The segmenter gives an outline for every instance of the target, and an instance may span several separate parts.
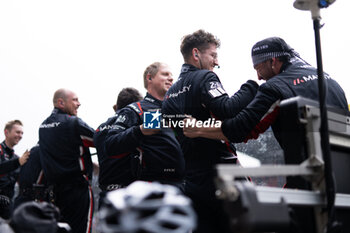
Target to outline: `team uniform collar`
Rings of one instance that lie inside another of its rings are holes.
[[[190,64],[183,64],[181,69],[181,73],[187,73],[185,72],[200,70],[200,69]]]
[[[10,155],[11,157],[14,153],[14,150],[10,148],[6,145],[5,140],[1,143],[1,145],[3,150],[7,152],[6,153]]]
[[[163,102],[157,99],[147,92],[145,98],[143,99],[149,102],[154,103],[158,105],[161,105],[162,103]]]
[[[58,114],[56,113],[67,114],[69,115],[69,114],[60,109],[55,107],[52,112],[53,113]]]
[[[280,72],[284,72],[291,64],[290,62],[285,62],[282,66]]]

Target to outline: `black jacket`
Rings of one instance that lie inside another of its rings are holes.
[[[218,77],[215,73],[208,70],[201,70],[189,64],[184,64],[179,78],[168,91],[162,107],[162,111],[163,117],[173,121],[184,119],[184,114],[190,115],[198,120],[204,121],[210,118],[221,119],[232,117],[241,111],[255,96],[258,86],[255,81],[247,81],[235,95],[229,97],[225,91]],[[176,127],[177,137],[183,150],[186,161],[186,171],[195,173],[201,170],[211,170],[215,164],[219,163],[223,157],[229,157],[235,154],[235,149],[232,143],[202,138],[195,138],[193,139],[185,137],[181,127]]]
[[[282,67],[282,72],[267,81],[261,85],[255,98],[246,108],[233,118],[224,121],[222,127],[223,132],[228,139],[233,142],[239,142],[246,141],[251,138],[257,138],[259,134],[265,131],[271,125],[277,140],[280,141],[279,133],[281,129],[279,115],[279,105],[280,101],[286,99],[297,96],[301,96],[318,101],[319,96],[318,93],[317,69],[309,65],[295,56],[290,62],[286,63]],[[328,88],[326,101],[327,105],[346,110],[348,109],[347,101],[344,92],[338,83],[325,73],[325,84]]]
[[[40,157],[45,176],[49,183],[76,183],[85,180],[87,176],[91,178],[92,172],[92,165],[91,156],[88,147],[93,147],[93,138],[94,130],[90,127],[78,117],[69,115],[59,109],[55,108],[50,116],[40,125],[39,132]]]
[[[121,161],[125,157],[136,154],[140,156],[141,170],[137,178],[143,180],[174,181],[181,181],[184,176],[184,160],[180,145],[177,141],[172,130],[170,129],[162,129],[159,133],[148,136],[143,135],[139,126],[144,122],[142,117],[144,112],[160,110],[162,101],[156,99],[148,93],[142,101],[138,102],[139,106],[135,107],[133,104],[128,107],[122,109],[118,112],[118,116],[114,124],[114,128],[109,131],[106,138],[105,149],[109,157]],[[119,171],[124,172],[125,168]]]
[[[20,165],[18,156],[13,156],[13,158],[8,160],[10,153],[11,155],[14,151],[7,147],[4,141],[0,145],[0,154],[1,158],[0,163],[0,177],[1,177],[8,173],[17,169]],[[5,154],[5,150],[7,155],[2,158],[3,154]],[[4,146],[4,150],[3,148]],[[6,158],[8,159],[5,159]]]
[[[19,175],[18,183],[21,189],[22,188],[29,188],[33,186],[33,184],[46,184],[46,179],[45,179],[41,165],[40,158],[39,150],[39,146],[38,144],[30,149],[30,156],[26,163],[21,167]]]
[[[128,185],[137,179],[137,175],[138,169],[140,162],[138,152],[121,154],[122,155],[112,154],[107,154],[105,149],[105,145],[106,137],[110,129],[118,129],[118,125],[114,125],[115,122],[119,115],[120,110],[118,110],[115,115],[109,118],[97,128],[94,134],[94,144],[96,147],[98,157],[99,167],[99,183],[101,187],[105,187],[112,184],[126,186]]]
[[[13,149],[9,148],[5,143],[5,141],[3,141],[0,145],[0,194],[5,195],[11,198],[13,197],[15,184],[18,178],[19,172],[19,163],[18,159],[19,157],[15,154]]]

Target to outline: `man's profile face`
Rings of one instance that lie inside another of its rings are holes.
[[[273,77],[275,74],[273,72],[272,68],[272,64],[271,60],[267,60],[254,66],[255,71],[256,69],[257,75],[259,80],[264,80],[266,81]]]
[[[201,69],[206,69],[212,71],[213,71],[214,67],[219,65],[218,62],[217,48],[215,44],[210,44],[208,48],[204,50],[199,52],[198,57],[200,60]]]
[[[77,111],[80,105],[80,103],[77,96],[74,92],[68,92],[64,101],[64,111],[69,114],[72,115],[77,116]]]
[[[5,133],[6,141],[11,145],[6,145],[12,148],[13,146],[17,145],[22,138],[23,134],[23,128],[22,126],[18,124],[14,124],[11,130],[6,130],[5,128]]]
[[[159,68],[159,69],[157,73],[152,79],[152,84],[157,91],[162,93],[162,95],[166,95],[165,94],[172,85],[173,81],[173,76],[171,71],[168,65],[164,64],[162,64]]]

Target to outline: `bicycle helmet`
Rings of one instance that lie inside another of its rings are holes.
[[[126,188],[113,191],[108,193],[101,206],[99,213],[99,230],[104,233],[115,233],[119,232],[128,233],[185,233],[189,232],[195,228],[196,216],[192,208],[190,199],[181,194],[179,190],[173,186],[156,183],[151,183],[140,181],[136,181]]]

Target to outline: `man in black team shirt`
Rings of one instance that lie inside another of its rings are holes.
[[[99,186],[101,190],[100,194],[99,203],[101,203],[107,192],[121,187],[127,185],[132,182],[136,180],[135,174],[131,171],[132,162],[138,163],[140,161],[132,156],[127,156],[123,158],[114,157],[113,155],[109,156],[105,151],[105,139],[109,130],[112,128],[115,121],[118,118],[120,110],[132,103],[142,100],[142,96],[137,89],[128,87],[129,88],[123,88],[118,95],[117,102],[113,107],[114,111],[116,111],[115,115],[109,118],[97,128],[94,134],[94,144],[96,148],[98,156],[99,166]]]
[[[182,67],[180,76],[177,82],[169,89],[163,102],[162,113],[164,118],[169,118],[166,122],[178,122],[182,121],[185,115],[189,115],[202,121],[224,119],[235,115],[241,111],[254,97],[258,86],[255,81],[250,80],[246,82],[236,94],[231,97],[228,96],[223,87],[218,76],[213,71],[214,67],[218,65],[217,49],[220,45],[220,41],[211,34],[202,30],[199,30],[183,38],[181,46],[181,51],[185,63]],[[222,209],[221,204],[215,197],[215,192],[214,179],[215,173],[214,166],[218,163],[235,163],[236,160],[235,149],[233,145],[227,142],[218,140],[212,140],[201,138],[191,139],[184,136],[181,126],[175,128],[180,143],[186,160],[186,176],[185,193],[193,200],[194,206],[198,216],[198,227],[196,232],[228,232],[228,220]]]
[[[55,203],[59,208],[64,221],[70,225],[74,233],[91,232],[92,217],[93,209],[93,199],[91,187],[89,183],[92,175],[92,166],[91,155],[88,147],[93,146],[93,138],[94,130],[79,118],[77,116],[77,110],[80,105],[78,98],[74,92],[64,89],[60,89],[55,92],[53,99],[54,109],[49,117],[40,125],[39,134],[39,150],[43,171],[49,185],[53,186],[55,197]]]
[[[160,129],[146,129],[143,125],[143,115],[149,112],[159,112],[166,92],[172,84],[173,80],[172,74],[167,64],[156,62],[147,67],[143,75],[144,85],[147,91],[145,98],[120,110],[111,130],[108,132],[105,143],[106,153],[112,158],[119,160],[119,163],[127,163],[121,171],[120,177],[120,181],[117,185],[125,186],[133,179],[148,181],[154,181],[181,186],[184,174],[184,160],[180,145],[178,143],[172,130],[168,128]],[[136,155],[140,162],[131,167],[136,177],[130,177],[130,159],[134,159]],[[122,174],[126,174],[123,178]]]
[[[0,217],[7,219],[11,217],[10,216],[12,211],[12,200],[14,193],[14,186],[17,181],[19,172],[19,167],[26,163],[30,153],[27,150],[20,158],[15,154],[13,148],[22,139],[23,131],[22,122],[18,120],[14,120],[8,122],[5,126],[4,131],[5,135],[5,139],[0,145],[0,200],[1,204],[0,209]]]

